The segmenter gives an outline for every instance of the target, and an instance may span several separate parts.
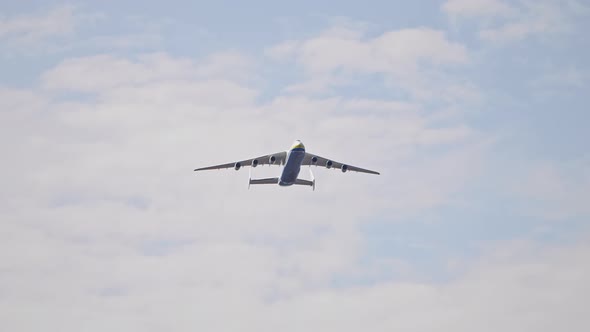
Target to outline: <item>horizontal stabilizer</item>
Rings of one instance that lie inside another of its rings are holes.
[[[277,184],[279,183],[279,179],[278,177],[274,177],[274,178],[253,179],[249,179],[249,184]]]
[[[314,182],[312,181],[301,179],[296,179],[295,183],[293,184],[297,185],[301,185],[314,186]]]
[[[302,185],[311,186],[314,191],[315,189],[315,179],[311,180],[312,181],[308,180],[301,179],[297,178],[294,184],[297,185]]]

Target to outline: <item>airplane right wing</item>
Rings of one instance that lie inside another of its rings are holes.
[[[280,152],[259,157],[255,158],[223,164],[193,169],[196,171],[220,169],[236,168],[234,169],[238,170],[242,167],[248,166],[267,165],[283,165],[286,161],[287,151],[282,151],[284,152]]]
[[[380,173],[378,172],[353,166],[339,162],[309,153],[306,152],[305,156],[303,160],[302,165],[312,165],[342,170],[343,172],[348,171],[352,171],[379,175]]]

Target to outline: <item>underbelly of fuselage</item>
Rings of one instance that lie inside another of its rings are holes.
[[[301,164],[305,155],[305,151],[290,151],[287,160],[280,177],[279,186],[288,186],[293,185],[296,181],[298,177],[300,170]]]

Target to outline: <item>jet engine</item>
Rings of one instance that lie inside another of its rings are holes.
[[[326,163],[326,168],[329,169],[332,167],[333,163],[331,160],[328,160]]]
[[[348,170],[348,166],[343,164],[341,167],[341,170],[343,173],[347,171]]]
[[[316,156],[313,156],[311,159],[311,164],[315,165],[317,163],[318,159]]]
[[[240,169],[242,165],[241,164],[240,162],[236,162],[234,166],[234,167],[236,171]]]
[[[259,163],[260,162],[256,159],[253,159],[251,165],[252,167],[256,167]]]
[[[274,164],[276,160],[276,157],[274,156],[270,156],[269,158],[269,162],[270,164]]]

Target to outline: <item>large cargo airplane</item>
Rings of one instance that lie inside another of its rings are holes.
[[[349,165],[306,152],[305,147],[300,140],[296,140],[289,150],[250,159],[218,165],[198,168],[193,171],[235,168],[233,169],[238,170],[242,167],[248,166],[255,167],[259,165],[285,165],[279,177],[256,179],[249,178],[249,185],[266,184],[277,184],[280,186],[303,185],[310,186],[315,190],[315,180],[310,167],[310,172],[311,180],[307,180],[298,178],[302,165],[312,165],[325,167],[329,169],[339,169],[343,172],[352,171],[380,175],[378,172]]]

